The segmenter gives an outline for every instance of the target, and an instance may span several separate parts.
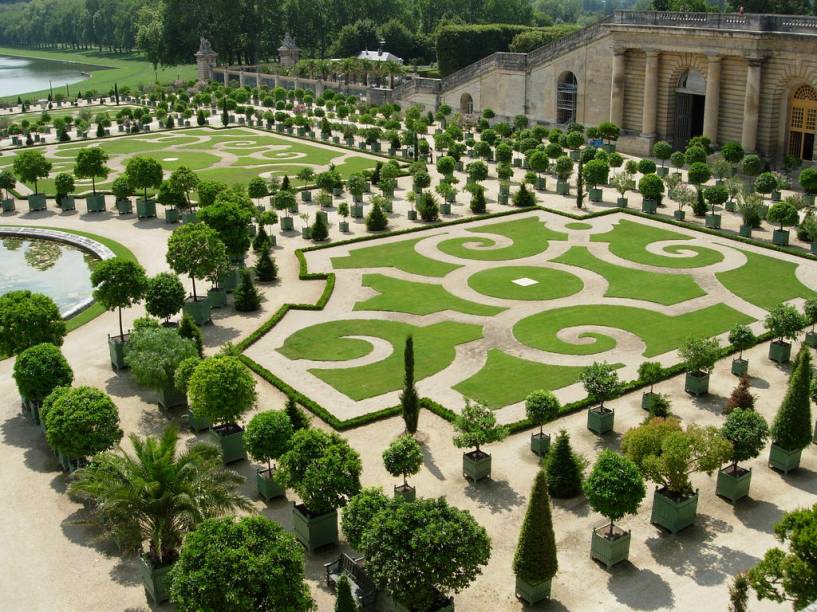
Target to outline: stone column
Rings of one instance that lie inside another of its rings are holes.
[[[244,71],[240,68],[239,75],[239,83],[240,87],[245,87],[245,75]]]
[[[757,134],[759,115],[759,102],[761,79],[761,69],[763,58],[759,57],[746,57],[748,63],[744,104],[744,117],[741,143],[744,149],[748,152],[755,152],[757,144]]]
[[[656,138],[656,117],[658,86],[659,56],[659,51],[652,49],[645,50],[646,56],[646,62],[644,78],[644,92],[642,126],[641,136],[645,138]]]
[[[721,69],[721,56],[712,54],[708,56],[708,63],[703,127],[703,135],[708,138],[713,143],[717,142],[718,132],[720,93]]]
[[[613,49],[613,56],[611,86],[610,115],[610,121],[620,128],[623,128],[624,114],[624,88],[625,66],[625,56],[627,49],[618,47]]]

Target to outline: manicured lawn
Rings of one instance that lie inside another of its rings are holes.
[[[161,84],[171,83],[179,78],[186,81],[196,79],[196,66],[192,64],[159,68],[158,75],[154,73],[153,65],[139,54],[122,54],[106,53],[95,50],[76,50],[50,51],[38,49],[25,49],[0,47],[0,55],[35,58],[72,62],[97,66],[103,69],[91,71],[91,77],[68,86],[72,96],[79,91],[85,92],[92,90],[106,94],[117,84],[121,92],[125,85],[135,89],[142,85],[152,85],[157,77]],[[47,97],[49,90],[25,93],[21,97],[25,99],[35,99]],[[4,97],[5,101],[16,101],[17,95]],[[65,93],[62,87],[60,93]]]
[[[747,258],[747,263],[740,268],[716,274],[717,279],[731,292],[753,304],[767,310],[780,303],[794,298],[815,299],[817,294],[799,281],[796,275],[797,264],[747,251],[741,251]]]
[[[590,332],[582,334],[581,338],[593,338],[594,342],[586,344],[571,344],[556,338],[560,330],[572,327],[590,325],[611,327],[628,331],[640,337],[646,344],[644,357],[652,357],[678,348],[685,338],[699,336],[709,337],[725,332],[736,324],[747,324],[755,320],[723,304],[717,304],[706,308],[672,317],[645,309],[622,306],[604,305],[592,305],[569,307],[546,311],[521,320],[514,327],[513,332],[517,340],[531,347],[551,352],[578,355],[590,355],[614,349],[617,344],[613,338],[602,333]]]
[[[476,291],[484,295],[505,299],[520,300],[549,300],[572,295],[581,291],[584,285],[578,277],[560,270],[531,266],[508,266],[487,269],[476,273],[468,278],[468,285]],[[513,281],[535,281],[535,283],[525,286]]]
[[[623,267],[598,259],[585,247],[575,246],[554,261],[583,268],[598,273],[610,283],[604,296],[644,300],[665,305],[670,305],[706,295],[691,276],[650,272]]]
[[[368,247],[352,249],[348,256],[331,258],[332,266],[337,269],[362,268],[395,268],[410,273],[432,277],[442,277],[461,266],[434,260],[417,253],[414,246],[419,242],[429,236]]]
[[[563,233],[553,231],[547,228],[543,222],[536,217],[526,217],[521,219],[486,225],[468,231],[481,233],[496,234],[511,239],[514,243],[509,246],[497,249],[479,249],[472,246],[489,247],[497,244],[494,240],[486,237],[456,238],[442,242],[438,246],[439,250],[446,254],[465,259],[496,261],[519,259],[535,255],[545,251],[550,240],[565,240],[567,236]]]
[[[401,389],[403,376],[403,350],[405,339],[410,334],[414,335],[415,351],[415,376],[418,381],[442,370],[455,359],[455,346],[482,338],[481,326],[447,321],[424,327],[420,327],[396,321],[374,320],[348,320],[324,323],[303,329],[290,336],[279,350],[287,358],[333,361],[347,360],[362,357],[371,351],[369,342],[345,336],[369,336],[381,338],[392,345],[394,351],[385,359],[372,364],[353,368],[331,369],[312,368],[311,373],[353,400],[360,400]]]
[[[453,388],[467,397],[480,402],[491,408],[495,409],[522,401],[534,390],[545,389],[554,390],[576,383],[583,367],[563,366],[533,362],[510,355],[498,349],[491,349],[484,367],[473,376],[457,384]]]
[[[565,228],[572,230],[587,230],[592,229],[593,226],[591,224],[582,222],[572,222],[565,224]]]
[[[463,299],[451,294],[440,285],[428,283],[417,283],[378,274],[365,274],[362,280],[362,285],[378,291],[380,295],[355,304],[354,310],[368,310],[402,312],[410,314],[425,315],[448,310],[483,316],[490,316],[501,312],[504,308],[483,305]]]
[[[646,265],[671,268],[687,268],[702,267],[714,264],[723,260],[723,255],[718,251],[698,246],[672,245],[664,249],[668,253],[678,253],[682,251],[691,251],[697,254],[692,257],[671,257],[653,254],[646,250],[647,245],[654,242],[669,240],[691,240],[688,236],[675,232],[628,220],[621,219],[611,231],[601,234],[596,234],[591,237],[591,241],[598,242],[608,242],[612,253],[618,257]]]

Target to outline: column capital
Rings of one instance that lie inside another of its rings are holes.
[[[709,63],[713,63],[720,62],[723,58],[723,56],[717,53],[713,52],[706,52],[705,54]]]
[[[750,55],[746,55],[745,58],[748,64],[753,67],[758,67],[762,65],[766,58],[764,56]]]
[[[629,47],[623,46],[613,46],[612,51],[614,55],[622,55],[626,53],[629,49]]]
[[[644,48],[643,50],[645,54],[649,57],[657,57],[660,53],[661,52],[657,49],[653,48]]]

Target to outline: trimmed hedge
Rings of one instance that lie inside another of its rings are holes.
[[[563,24],[535,29],[519,33],[514,37],[509,46],[509,51],[515,53],[529,53],[541,47],[581,29],[581,26],[574,24]]]
[[[508,24],[481,24],[477,25],[449,25],[438,29],[436,46],[439,74],[444,77],[452,73],[496,52],[503,52],[507,51],[511,43],[518,34],[532,30],[527,26]]]

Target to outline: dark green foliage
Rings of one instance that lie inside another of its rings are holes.
[[[309,418],[306,414],[297,404],[294,399],[290,397],[287,401],[285,408],[285,411],[292,425],[294,431],[309,428]]]
[[[313,602],[304,579],[304,564],[303,549],[293,536],[276,523],[262,516],[249,516],[240,518],[232,517],[207,519],[185,538],[178,561],[171,571],[171,599],[181,612],[215,612],[221,610],[284,610],[294,612],[306,612],[313,609]]]
[[[412,435],[417,431],[420,407],[418,394],[414,385],[414,361],[413,338],[410,334],[406,339],[404,350],[404,380],[403,389],[400,395],[401,409],[407,432]]]
[[[73,381],[73,371],[58,347],[50,343],[42,343],[30,347],[19,353],[14,364],[13,375],[21,396],[26,399],[33,401],[43,401],[56,387],[69,387]]]
[[[561,24],[558,25],[533,29],[528,29],[515,35],[508,47],[508,51],[512,53],[528,53],[553,41],[568,35],[577,30],[579,26],[572,24]]]
[[[134,377],[140,385],[156,390],[171,389],[175,387],[175,374],[177,367],[185,360],[198,354],[193,341],[180,336],[175,329],[153,325],[134,325],[135,328],[125,346],[125,364],[131,368]]]
[[[234,304],[237,311],[246,312],[251,312],[260,309],[261,298],[260,294],[254,284],[251,272],[249,268],[242,268],[240,274],[240,281],[234,293]]]
[[[217,195],[214,203],[199,210],[198,215],[199,220],[216,231],[231,257],[243,257],[250,246],[250,240],[248,225],[252,217],[251,208],[251,202],[246,195],[240,195],[232,191],[226,191]]]
[[[277,279],[278,271],[277,265],[275,261],[271,256],[269,246],[265,246],[261,251],[256,264],[255,269],[258,281],[263,282],[271,282]]]
[[[118,410],[109,396],[99,389],[85,386],[76,388],[66,387],[57,388],[46,398],[41,411],[46,430],[46,438],[50,447],[70,459],[77,459],[91,456],[112,447],[122,438],[123,433],[119,426]]]
[[[536,204],[535,195],[529,190],[524,182],[520,186],[519,190],[512,196],[514,206],[522,208],[527,207],[531,207]]]
[[[440,28],[436,34],[436,48],[440,75],[444,77],[495,52],[507,51],[512,41],[517,34],[531,30],[526,26],[507,24],[487,24],[483,25],[448,25]]]
[[[584,483],[583,489],[591,507],[610,520],[610,533],[612,536],[614,520],[619,520],[628,514],[635,514],[646,493],[644,479],[637,466],[629,459],[609,449],[605,449],[600,454],[591,472]]]
[[[250,456],[257,461],[266,462],[268,469],[272,469],[271,460],[276,459],[288,449],[289,442],[294,432],[292,425],[285,411],[270,411],[258,412],[249,422],[244,432],[244,444]]]
[[[185,290],[177,275],[170,272],[162,272],[148,280],[145,295],[145,303],[146,311],[151,315],[161,319],[167,320],[181,309],[184,303],[185,295]]]
[[[390,504],[381,487],[366,487],[350,499],[343,512],[341,525],[344,536],[351,547],[356,550],[361,550],[365,533],[371,526],[372,520],[378,513]]]
[[[65,322],[61,318],[59,310],[53,300],[45,295],[25,290],[9,291],[0,297],[0,355],[8,356],[17,354],[29,347],[45,342],[61,346],[66,332]]]
[[[577,173],[576,190],[576,205],[578,209],[582,209],[585,195],[584,190],[584,174],[583,170],[584,160],[583,155],[579,160]]]
[[[539,433],[543,434],[543,424],[554,419],[558,414],[561,406],[557,398],[551,391],[545,390],[538,390],[530,393],[525,400],[525,405],[526,417],[534,424],[539,426]]]
[[[771,436],[774,443],[789,451],[804,449],[811,443],[812,431],[810,408],[811,359],[808,347],[804,345],[799,352],[792,372],[790,377],[786,394],[773,422],[771,430]]]
[[[707,211],[707,207],[704,198],[703,194],[703,190],[698,189],[696,192],[696,200],[693,206],[693,214],[698,217],[703,217]]]
[[[203,336],[201,331],[192,318],[184,314],[177,329],[180,336],[194,340],[199,357],[204,357],[204,351]]]
[[[434,195],[428,192],[421,192],[416,199],[416,208],[422,220],[428,222],[437,221],[439,218],[439,207],[436,199]]]
[[[366,226],[368,231],[382,231],[386,229],[388,225],[388,218],[385,214],[379,202],[375,202],[369,214],[366,219]]]
[[[731,459],[735,468],[739,462],[757,457],[763,449],[769,436],[769,428],[764,418],[758,413],[751,409],[735,409],[727,417],[722,430],[723,437],[731,442],[733,449]]]
[[[471,190],[472,198],[471,196],[470,207],[471,211],[475,214],[484,214],[486,211],[486,204],[484,188],[476,184]]]
[[[582,467],[571,447],[569,435],[565,430],[561,430],[558,435],[549,453],[547,464],[547,478],[549,494],[555,498],[564,499],[578,496],[582,491]]]
[[[147,288],[147,278],[144,268],[136,262],[119,257],[115,257],[98,263],[94,268],[91,274],[91,282],[94,289],[93,298],[108,310],[118,309],[120,336],[124,336],[122,321],[122,308],[129,307],[141,301]]]
[[[729,597],[730,599],[729,612],[747,612],[748,608],[748,591],[750,584],[746,573],[740,573],[735,575],[729,587]]]
[[[264,228],[263,224],[258,231],[252,243],[253,251],[258,252],[262,251],[265,247],[269,248],[270,244],[270,240],[268,235]]]
[[[337,583],[336,590],[336,598],[334,612],[358,612],[358,608],[351,591],[350,583],[345,573],[343,573]]]
[[[403,485],[407,486],[407,475],[414,475],[418,473],[423,462],[423,458],[422,451],[418,442],[409,434],[405,434],[400,436],[389,445],[384,451],[382,455],[386,470],[394,477],[403,476]]]
[[[188,394],[190,401],[190,408],[197,417],[206,419],[215,424],[229,424],[236,423],[240,417],[254,406],[256,401],[255,380],[238,358],[231,356],[217,356],[202,360],[193,373],[188,384]]]
[[[328,228],[323,216],[321,215],[317,215],[311,229],[311,236],[314,241],[322,241],[328,239]]]
[[[548,493],[549,483],[544,470],[539,470],[536,475],[524,521],[521,529],[513,562],[513,569],[516,576],[530,583],[537,584],[553,578],[558,570],[557,552],[553,528],[550,501]]]

